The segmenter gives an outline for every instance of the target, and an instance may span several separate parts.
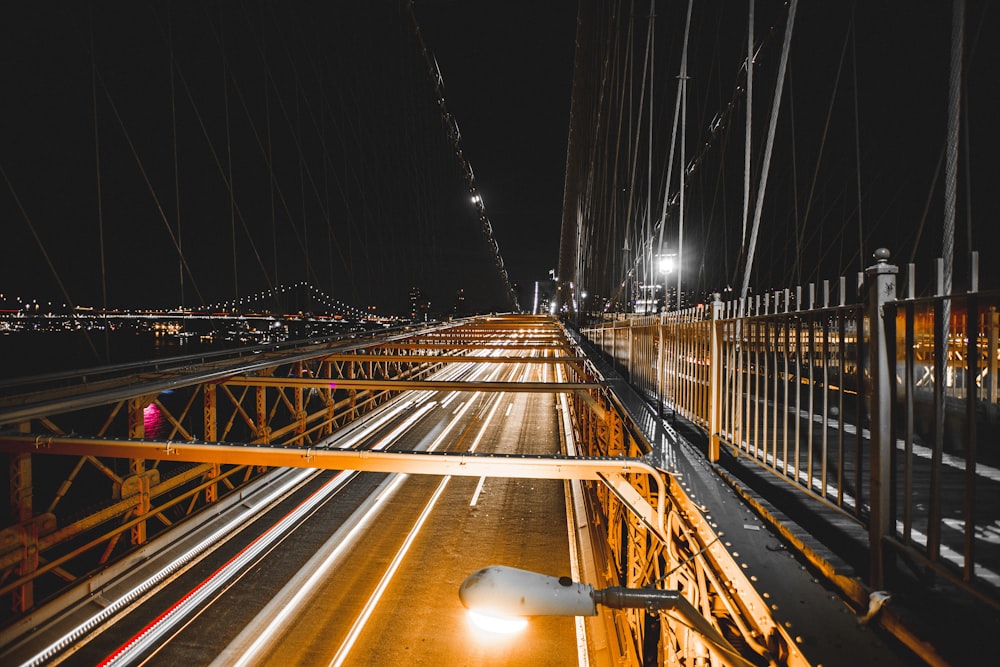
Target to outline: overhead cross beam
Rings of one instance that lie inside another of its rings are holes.
[[[532,393],[551,393],[598,389],[600,384],[581,382],[525,382],[479,381],[409,380],[333,378],[236,376],[226,379],[223,384],[232,386],[316,388],[321,389],[381,389],[397,391],[418,390],[447,391],[486,391]]]
[[[660,471],[641,459],[620,457],[518,456],[500,454],[320,449],[293,447],[268,447],[248,445],[226,445],[192,441],[181,442],[92,438],[6,433],[0,435],[0,452],[69,455],[90,455],[126,458],[338,470],[439,475],[602,481],[610,486],[621,501],[664,541],[665,484]],[[657,504],[654,509],[632,487],[624,476],[636,473],[650,475],[656,486]]]
[[[437,363],[471,362],[479,364],[506,363],[550,364],[565,363],[582,363],[586,361],[585,357],[574,356],[542,357],[507,356],[485,357],[458,355],[403,354],[338,354],[324,357],[323,361],[374,362],[414,362],[427,361]]]

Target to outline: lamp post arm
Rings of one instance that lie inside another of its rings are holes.
[[[697,632],[706,640],[716,646],[720,658],[725,664],[737,667],[753,667],[754,663],[744,659],[725,637],[679,592],[675,590],[615,587],[596,590],[592,594],[596,603],[615,609],[642,608],[649,612],[662,611],[672,611],[677,613]]]

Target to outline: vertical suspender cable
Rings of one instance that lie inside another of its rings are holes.
[[[180,294],[180,306],[183,307],[185,302],[184,285],[184,268],[181,223],[179,185],[179,170],[177,144],[177,130],[175,92],[175,62],[172,32],[171,10],[168,4],[167,9],[167,28],[168,36],[170,89],[171,111],[175,189],[176,238],[178,255],[178,270]]]
[[[761,171],[761,177],[755,200],[755,210],[746,264],[741,289],[741,299],[746,297],[748,291],[763,204],[766,188],[775,133],[780,106],[787,63],[797,6],[797,0],[790,0],[783,45],[769,125],[767,141]]]
[[[237,249],[236,220],[236,212],[232,165],[231,136],[228,89],[228,65],[225,50],[223,20],[220,12],[219,38],[222,61],[222,75],[224,110],[227,154],[227,174],[231,223],[232,256],[233,262],[234,290],[233,294],[234,302],[239,300]]]
[[[670,189],[672,178],[673,159],[677,136],[678,122],[682,100],[680,87],[677,93],[672,127],[671,142],[668,154],[666,185],[664,193],[663,210],[661,215],[658,245],[658,251],[663,252],[663,237],[670,197]],[[693,5],[693,0],[689,0],[686,16],[685,30],[682,51],[682,60],[681,73],[686,72],[686,67],[690,25]]]
[[[681,106],[680,153],[679,163],[680,167],[679,182],[678,246],[676,267],[677,279],[676,292],[677,310],[681,309],[683,305],[682,295],[683,259],[683,236],[685,205],[685,192],[687,171],[686,158],[686,133],[687,81],[688,77],[687,70],[687,31],[686,29],[684,50],[681,63],[681,72],[679,78]]]
[[[272,127],[270,109],[270,99],[266,57],[262,59],[264,63],[263,90],[263,97],[265,113],[266,137],[266,156],[268,172],[269,195],[272,238],[272,250],[274,265],[274,281],[276,285],[280,285],[279,264],[279,252],[276,213],[276,199],[275,176],[273,164],[273,152]],[[288,312],[288,303],[283,303],[279,300],[278,291],[274,289],[274,307],[282,312]],[[263,42],[261,48],[263,56]]]
[[[856,42],[853,18],[852,15],[852,63],[854,94],[855,146],[856,152],[856,171],[858,214],[858,234],[860,271],[864,271],[866,260],[866,255],[864,251],[864,240],[862,210],[861,165],[860,150],[860,120],[858,100],[859,100],[858,87]]]
[[[650,287],[657,283],[655,269],[652,258],[652,247],[650,241],[652,237],[652,209],[653,187],[652,167],[653,155],[653,127],[654,95],[655,29],[655,0],[651,0],[649,20],[649,81],[650,79],[648,150],[647,161],[648,165],[647,177],[646,231],[643,236],[644,240],[645,280]],[[655,303],[655,289],[648,298]]]
[[[100,263],[102,306],[102,310],[107,312],[107,286],[104,245],[102,187],[101,180],[100,141],[96,84],[96,53],[94,41],[93,14],[93,6],[90,6],[89,12],[90,24],[90,42],[94,130],[96,189],[98,228],[99,254]],[[104,359],[110,362],[110,341],[108,331],[105,327],[104,344]],[[101,355],[95,354],[99,360]],[[90,347],[94,348],[93,342]]]
[[[940,497],[941,489],[941,466],[945,429],[945,398],[942,388],[948,365],[955,226],[956,209],[962,63],[965,4],[964,0],[954,0],[950,58],[947,128],[945,152],[945,177],[942,274],[939,278],[940,296],[942,296],[940,322],[935,321],[935,431],[931,463],[930,498]],[[933,560],[937,560],[940,554],[941,511],[940,501],[931,505],[928,521],[928,556]]]
[[[805,234],[813,204],[819,173],[829,134],[829,130],[834,110],[848,44],[853,38],[855,27],[855,16],[854,12],[855,4],[852,8],[851,20],[845,36],[829,103],[823,131],[804,211],[801,220],[797,221],[797,227],[795,263],[793,274],[797,283],[801,285],[801,268]]]
[[[643,263],[644,255],[644,247],[641,223],[634,222],[641,204],[636,199],[636,177],[640,150],[642,125],[641,118],[641,112],[644,107],[651,50],[652,26],[650,21],[647,32],[647,39],[642,70],[642,81],[638,106],[640,116],[636,122],[634,134],[630,131],[629,136],[629,146],[631,153],[631,163],[629,180],[630,184],[626,208],[626,252],[630,249],[629,238],[634,231],[635,242],[633,259],[630,265],[634,268],[639,267]],[[637,269],[633,276],[636,281],[641,281],[643,276]],[[632,108],[630,103],[628,116],[630,125],[633,117]],[[651,88],[652,83],[651,78],[649,82]]]
[[[971,158],[970,137],[970,126],[968,110],[969,106],[968,104],[967,87],[963,87],[962,96],[965,121],[962,125],[962,132],[964,148],[964,156],[965,205],[967,240],[967,248],[971,251],[974,247],[973,243],[972,222],[972,203],[971,188],[972,174],[970,162]]]
[[[740,244],[743,248],[747,241],[747,227],[749,215],[749,204],[751,171],[752,125],[752,107],[754,33],[754,0],[750,0],[749,5],[746,70],[746,106],[745,129],[744,180],[744,194],[742,228]]]
[[[972,174],[970,163],[971,150],[970,125],[967,87],[962,86],[962,102],[963,114],[965,119],[961,126],[964,146],[964,156],[965,209],[967,226],[967,248],[971,251],[973,247],[971,182]],[[968,56],[967,61],[971,64],[974,58],[982,31],[985,23],[980,20],[968,50]],[[980,18],[984,17],[989,8],[984,8]],[[964,52],[964,36],[963,39],[963,60],[966,59]]]
[[[947,144],[945,166],[945,196],[943,242],[942,248],[944,263],[944,295],[950,295],[952,285],[956,207],[961,88],[965,4],[965,0],[954,0],[951,52],[951,64],[949,82]],[[944,327],[948,326],[948,313],[950,304],[946,300],[945,307]]]
[[[92,90],[94,121],[96,184],[97,192],[97,204],[101,282],[102,296],[102,308],[107,310],[107,284],[104,245],[103,218],[103,210],[100,156],[100,144],[96,87],[96,66],[92,19],[91,15],[91,50]]]
[[[104,244],[103,217],[103,210],[100,155],[100,140],[98,116],[98,107],[96,87],[97,78],[96,69],[96,54],[94,41],[93,20],[93,7],[90,6],[90,41],[93,109],[94,121],[95,159],[98,229],[99,253],[101,279],[102,309],[107,310],[107,287]]]
[[[312,274],[310,261],[311,253],[309,243],[308,231],[309,221],[306,206],[306,195],[305,191],[306,169],[304,138],[304,132],[302,126],[302,119],[301,104],[304,93],[300,88],[298,78],[295,76],[295,126],[294,131],[297,138],[296,142],[299,147],[298,154],[299,198],[301,208],[302,226],[305,267],[305,275],[308,279]]]

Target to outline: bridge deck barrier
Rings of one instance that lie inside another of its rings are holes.
[[[871,588],[922,589],[924,599],[938,599],[946,591],[959,591],[969,616],[988,619],[983,631],[995,631],[1000,608],[1000,542],[993,534],[1000,517],[1000,462],[997,378],[1000,293],[988,291],[914,298],[912,266],[906,277],[907,294],[896,299],[896,268],[880,261],[858,280],[865,298],[852,304],[844,278],[833,296],[828,283],[759,295],[743,301],[713,304],[659,315],[618,315],[618,319],[581,327],[581,333],[599,348],[644,399],[698,427],[712,462],[729,455],[762,471],[776,494],[800,496],[796,503],[814,503],[829,520],[865,537],[856,551],[866,555],[855,564]]]

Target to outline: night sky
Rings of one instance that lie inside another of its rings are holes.
[[[304,280],[352,305],[403,313],[411,287],[419,287],[443,313],[463,288],[471,311],[510,309],[445,129],[406,5],[400,2],[176,2],[20,3],[5,7],[0,29],[3,131],[0,135],[0,248],[0,294],[90,306],[161,307],[210,305]],[[848,274],[868,261],[861,253],[888,244],[899,261],[924,261],[940,250],[941,178],[934,175],[944,138],[950,3],[858,2],[855,31],[837,95],[831,94],[852,11],[850,3],[801,3],[765,212],[767,227],[758,250],[759,288]],[[423,37],[443,76],[447,109],[454,117],[505,264],[526,305],[534,283],[558,265],[577,14],[577,2],[417,0],[412,7]],[[967,15],[968,179],[963,155],[956,270],[969,246],[989,251],[1000,211],[991,191],[998,179],[998,15],[986,2],[969,2]],[[739,109],[712,158],[702,166],[690,200],[702,213],[687,231],[700,289],[722,289],[736,274],[742,167],[742,113]],[[703,143],[714,116],[731,97],[745,47],[745,3],[715,2],[696,12],[692,36],[688,151]],[[656,142],[662,152],[668,138],[684,3],[657,3]],[[758,152],[769,107],[783,15],[779,2],[758,1],[758,36],[778,24],[778,43],[764,54],[756,96]],[[863,240],[859,240],[856,138],[861,145]],[[817,156],[829,105],[835,107],[822,160]],[[637,2],[638,46],[649,2]],[[802,222],[814,174],[818,174],[807,228]],[[861,123],[856,137],[853,106],[856,87]],[[795,237],[802,237],[804,253],[795,258]],[[997,272],[998,263],[984,260],[984,273]]]
[[[757,293],[846,276],[848,285],[855,284],[855,273],[872,264],[875,248],[888,247],[893,262],[917,265],[916,293],[926,293],[933,282],[933,259],[942,254],[945,173],[940,164],[946,137],[952,18],[952,2],[798,2],[765,196],[758,191],[788,10],[786,1],[756,0],[750,218],[758,201],[763,202],[758,242],[749,289]],[[659,220],[663,206],[686,3],[656,2],[653,93],[643,80],[650,0],[633,5],[585,1],[588,53],[574,104],[571,155],[571,203],[567,214],[583,221],[580,268],[568,278],[590,293],[628,303],[626,272],[633,267],[640,282],[650,275],[636,255],[645,240],[646,219]],[[741,75],[747,47],[747,2],[695,3],[691,26],[687,91],[687,190],[681,274],[687,303],[704,300],[714,291],[738,295],[743,276],[741,250],[746,102]],[[955,241],[954,286],[960,290],[968,286],[969,248],[981,252],[980,288],[1000,286],[1000,267],[992,258],[1000,209],[994,190],[1000,175],[1000,135],[995,124],[1000,104],[1000,13],[989,2],[968,2],[965,17],[964,85]],[[676,205],[666,217],[663,252],[677,255],[680,222]],[[681,168],[676,157],[668,194],[676,202]],[[649,99],[653,102],[652,140],[649,129]],[[646,214],[650,191],[653,215]]]
[[[305,280],[344,302],[393,314],[407,310],[410,287],[420,288],[437,312],[447,312],[461,288],[470,311],[511,309],[446,131],[406,5],[400,2],[188,3],[138,2],[85,3],[55,2],[6,7],[0,35],[5,96],[0,162],[9,182],[0,184],[0,242],[8,255],[0,270],[0,293],[81,305],[168,307],[210,305]],[[416,2],[413,11],[444,78],[446,105],[461,130],[461,146],[474,174],[511,281],[530,287],[557,263],[576,12],[575,3],[491,2]]]

